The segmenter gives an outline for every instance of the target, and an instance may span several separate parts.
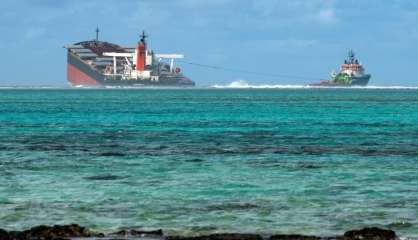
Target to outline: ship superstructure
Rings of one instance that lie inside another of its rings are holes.
[[[345,59],[343,64],[341,65],[340,72],[336,73],[335,70],[331,75],[331,80],[325,80],[318,83],[310,84],[312,86],[366,86],[371,78],[371,75],[365,73],[365,69],[355,56],[354,51],[350,50],[347,59]]]
[[[155,54],[152,50],[148,49],[145,32],[142,32],[140,39],[136,47],[123,47],[109,42],[99,41],[98,36],[99,31],[97,28],[95,40],[81,42],[64,47],[68,49],[67,54],[68,63],[67,66],[67,77],[70,85],[74,87],[97,86],[194,86],[194,82],[182,74],[180,68],[174,66],[174,60],[184,58],[182,54]]]

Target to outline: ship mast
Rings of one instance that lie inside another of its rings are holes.
[[[149,36],[146,35],[144,30],[143,30],[141,35],[140,36],[140,42],[146,46],[146,38]]]
[[[98,26],[97,26],[95,31],[96,33],[96,41],[99,41],[99,33],[100,31]]]
[[[350,50],[348,54],[348,64],[355,64],[356,62],[355,54],[353,50]]]

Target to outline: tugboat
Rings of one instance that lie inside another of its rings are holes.
[[[331,80],[324,80],[318,83],[309,84],[309,86],[321,86],[338,87],[343,86],[341,87],[350,86],[366,86],[371,78],[371,75],[365,73],[365,70],[356,57],[354,51],[350,50],[347,58],[341,66],[341,69],[339,73],[333,72],[331,75]]]

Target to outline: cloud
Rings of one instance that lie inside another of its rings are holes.
[[[272,20],[295,24],[295,23],[306,24],[312,23],[313,24],[333,24],[338,23],[338,18],[336,13],[334,1],[332,0],[325,1],[321,0],[311,0],[307,1],[301,0],[286,1],[282,0],[253,0],[252,3],[253,10],[258,17],[271,21]]]
[[[338,22],[338,19],[333,8],[327,8],[319,10],[317,14],[316,15],[318,21],[325,24],[334,24]]]

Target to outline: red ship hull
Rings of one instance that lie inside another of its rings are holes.
[[[89,76],[80,70],[75,66],[71,64],[68,64],[67,67],[67,74],[68,82],[69,82],[71,86],[75,87],[76,86],[95,86],[100,85],[99,83]]]
[[[68,53],[67,62],[67,78],[70,85],[74,87],[79,86],[100,86],[103,78],[103,75],[102,75],[85,63],[80,59],[72,53]]]

